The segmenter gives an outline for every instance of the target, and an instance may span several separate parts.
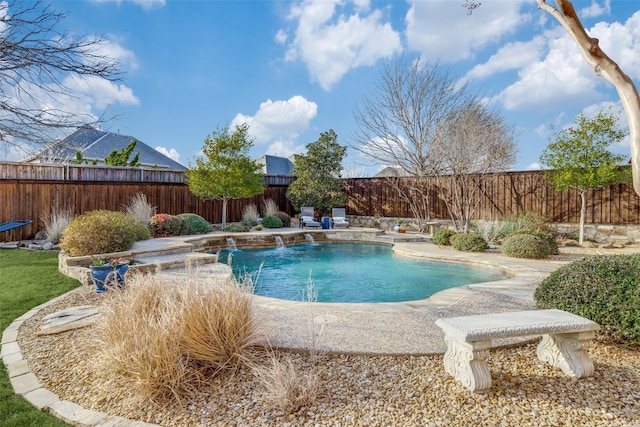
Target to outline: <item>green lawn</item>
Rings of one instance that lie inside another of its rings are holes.
[[[79,282],[63,275],[57,271],[57,252],[41,252],[16,249],[0,249],[0,332],[4,331],[12,321],[30,309],[79,286]],[[6,370],[4,364],[0,363],[0,427],[41,426],[66,426],[67,424],[53,417],[38,410],[20,396],[15,395]]]

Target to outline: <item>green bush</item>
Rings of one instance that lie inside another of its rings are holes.
[[[232,225],[228,225],[223,231],[228,232],[246,232],[250,231],[250,227],[244,224],[236,224]]]
[[[534,297],[536,304],[539,308],[552,308],[561,309],[587,318],[599,324],[605,334],[616,340],[640,346],[640,255],[634,255],[621,255],[595,256],[575,261],[556,270],[542,282],[535,292]]]
[[[532,232],[519,232],[508,237],[504,240],[501,248],[501,252],[510,257],[537,259],[549,257],[551,255],[555,255],[559,253],[557,243],[554,238],[547,233],[540,231]]]
[[[287,213],[280,211],[279,211],[274,215],[277,217],[282,221],[283,227],[290,227],[291,223],[291,218]]]
[[[277,216],[265,216],[262,221],[261,224],[264,228],[282,228],[283,226],[283,221]]]
[[[84,213],[72,220],[62,233],[60,244],[61,249],[71,256],[79,256],[126,251],[132,248],[135,241],[149,238],[149,230],[131,215],[118,211],[97,210]]]
[[[434,244],[441,245],[451,245],[450,238],[456,234],[456,232],[445,228],[443,228],[438,230],[433,234],[432,241]]]
[[[162,214],[157,214],[151,217],[149,221],[149,226],[152,236],[157,238],[162,237],[175,236],[180,235],[182,224],[180,220],[177,216],[168,214],[160,213]]]
[[[186,235],[193,234],[201,234],[208,233],[211,229],[211,224],[199,215],[191,213],[185,213],[177,215],[181,223],[181,229],[180,234]]]
[[[488,248],[488,244],[484,238],[478,234],[472,233],[467,234],[462,234],[458,237],[453,240],[452,244],[454,248],[461,251],[474,252],[484,252]]]

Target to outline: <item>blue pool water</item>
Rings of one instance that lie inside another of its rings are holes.
[[[310,276],[313,281],[313,289],[317,294],[317,302],[346,302],[350,303],[410,301],[424,299],[441,290],[462,285],[503,279],[508,276],[499,269],[476,267],[454,263],[415,260],[395,256],[391,248],[383,245],[342,243],[324,244],[297,244],[282,248],[244,249],[233,251],[225,250],[220,253],[219,262],[227,263],[228,257],[232,253],[232,267],[236,277],[257,272],[262,264],[262,268],[254,283],[256,294],[281,299],[297,301],[307,300],[307,291]]]

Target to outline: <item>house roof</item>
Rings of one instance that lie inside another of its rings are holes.
[[[131,136],[98,130],[90,127],[83,127],[50,146],[44,148],[25,161],[31,161],[39,159],[48,159],[52,161],[68,161],[75,158],[76,152],[81,152],[84,159],[90,161],[97,160],[102,161],[114,150],[120,151],[128,146],[134,138],[137,142],[134,150],[134,154],[139,151],[139,163],[146,166],[154,166],[176,170],[186,170],[186,167],[149,146],[138,139]]]
[[[263,173],[266,175],[289,175],[291,170],[294,166],[294,163],[288,158],[281,157],[269,155],[265,155],[256,160],[256,162],[263,165]]]

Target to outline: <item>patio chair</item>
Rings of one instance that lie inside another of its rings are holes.
[[[301,207],[301,228],[310,227],[315,227],[320,228],[321,226],[320,222],[316,221],[314,217],[314,207]]]
[[[334,227],[344,227],[348,228],[349,227],[349,223],[346,219],[346,209],[344,208],[333,208],[332,211],[332,222]]]

